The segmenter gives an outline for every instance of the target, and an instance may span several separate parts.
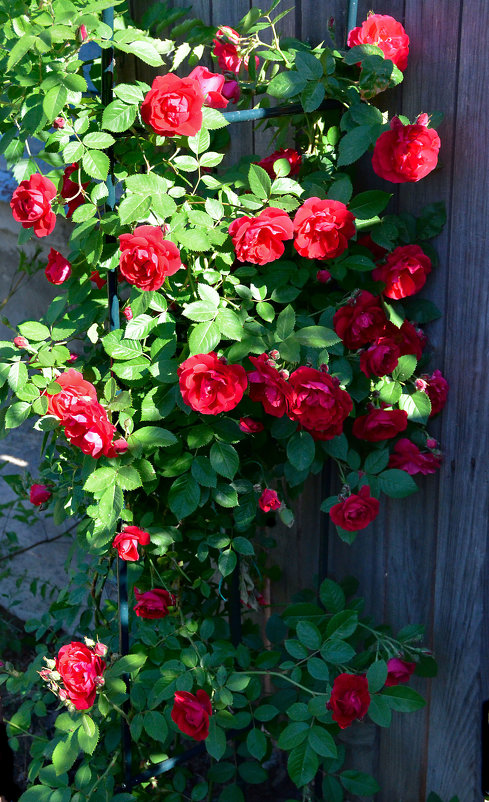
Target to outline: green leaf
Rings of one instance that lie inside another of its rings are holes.
[[[332,736],[327,730],[317,725],[313,725],[310,730],[308,736],[308,740],[309,744],[314,751],[322,757],[333,758],[333,759],[337,757],[337,750],[336,745]]]
[[[36,39],[35,35],[27,34],[23,34],[15,43],[10,50],[10,52],[6,66],[6,71],[11,70],[28,52],[32,50]]]
[[[316,82],[323,77],[323,67],[321,62],[317,56],[309,52],[300,50],[296,53],[295,60],[295,66],[300,76],[306,78],[307,80]]]
[[[10,388],[15,392],[23,387],[28,381],[28,373],[26,365],[21,361],[16,361],[10,367],[7,379]]]
[[[387,701],[379,694],[373,694],[370,703],[368,710],[368,714],[373,722],[382,727],[389,727],[391,723],[392,717],[391,709]]]
[[[330,638],[333,634],[336,638],[348,638],[354,633],[358,625],[358,613],[352,610],[345,610],[334,615],[328,623],[326,630],[326,636]]]
[[[21,425],[29,416],[31,409],[31,404],[27,402],[21,402],[15,403],[7,409],[5,419],[5,429],[15,428]]]
[[[220,308],[217,314],[216,321],[217,326],[223,337],[233,340],[240,341],[243,336],[243,326],[239,317],[233,310],[226,308]]]
[[[321,649],[321,657],[328,663],[335,665],[347,663],[355,657],[355,651],[350,644],[338,638],[332,638],[326,642]]]
[[[319,768],[319,761],[317,755],[307,741],[294,747],[290,753],[287,765],[289,776],[299,789],[313,780]]]
[[[62,85],[57,85],[48,91],[43,100],[43,110],[49,122],[52,122],[60,113],[64,107],[68,99],[68,91],[66,87]]]
[[[115,469],[110,467],[103,467],[97,469],[90,474],[84,485],[84,490],[91,492],[95,492],[99,490],[102,490],[115,483],[117,473]]]
[[[310,675],[314,678],[324,682],[329,682],[329,670],[327,664],[321,659],[317,657],[310,657],[307,662],[307,669]]]
[[[342,611],[344,608],[346,603],[345,594],[342,588],[337,583],[332,580],[327,578],[321,584],[319,591],[319,596],[322,603],[327,611],[334,613]]]
[[[158,323],[158,319],[146,314],[140,314],[135,317],[127,324],[124,335],[124,340],[125,338],[136,340],[144,339],[155,327]]]
[[[218,561],[218,567],[223,577],[225,577],[231,574],[236,566],[237,562],[237,557],[235,552],[230,548],[228,548],[221,552]]]
[[[306,113],[310,113],[316,110],[321,104],[325,95],[325,86],[321,83],[314,83],[309,81],[305,87],[301,94],[301,103],[303,108]]]
[[[67,771],[71,768],[77,757],[79,752],[78,740],[70,734],[66,739],[57,743],[52,754],[52,762],[55,768],[56,775],[59,775]]]
[[[356,218],[363,219],[369,219],[379,214],[384,210],[393,194],[377,190],[370,190],[354,196],[349,204],[349,210]]]
[[[396,381],[406,381],[413,374],[416,369],[417,363],[416,356],[410,354],[399,357],[398,364],[392,373],[392,378]]]
[[[305,78],[294,71],[287,72],[280,72],[271,80],[268,86],[268,94],[272,96],[272,97],[283,98],[293,97],[299,95],[305,87],[307,82]]]
[[[446,208],[444,202],[437,202],[428,205],[423,208],[416,222],[416,233],[417,239],[432,239],[440,234],[445,226],[447,217],[446,212]]]
[[[117,481],[123,490],[132,491],[142,486],[142,481],[138,471],[131,465],[126,465],[119,468],[117,476]]]
[[[102,120],[102,127],[110,131],[117,132],[122,132],[131,127],[135,120],[138,109],[138,105],[128,105],[120,100],[113,100],[104,110]]]
[[[212,109],[208,107],[204,107],[202,110],[203,116],[203,125],[209,130],[216,130],[225,127],[229,124],[221,112],[216,109]]]
[[[49,339],[50,335],[50,329],[45,325],[35,321],[28,321],[18,326],[19,333],[30,341],[37,342],[43,341]]]
[[[248,178],[251,191],[257,197],[261,199],[266,199],[270,196],[271,188],[271,179],[265,170],[257,164],[251,164],[249,169]]]
[[[130,674],[142,667],[146,663],[147,656],[141,653],[135,653],[126,655],[118,659],[110,668],[110,673],[111,677],[119,677],[125,674]]]
[[[378,474],[386,468],[389,461],[389,450],[385,448],[374,451],[369,454],[368,455],[365,460],[364,467],[365,472],[369,474]]]
[[[116,40],[114,43],[116,47],[124,52],[129,53],[135,56],[145,63],[153,67],[160,67],[163,63],[162,58],[155,47],[151,42],[138,40],[129,43],[123,43]]]
[[[156,711],[149,711],[144,714],[144,721],[143,723],[144,729],[150,737],[164,743],[168,735],[168,725],[164,715]]]
[[[388,670],[386,660],[377,660],[369,666],[366,676],[368,681],[369,691],[372,695],[373,694],[382,689],[387,678]]]
[[[209,755],[219,761],[223,756],[226,750],[226,738],[224,730],[217,725],[214,715],[209,719],[209,734],[205,741],[206,748]]]
[[[188,342],[191,355],[198,354],[208,353],[216,348],[220,341],[220,332],[218,327],[214,322],[210,321],[197,324],[192,330],[189,336]]]
[[[213,469],[220,475],[232,480],[237,472],[239,465],[239,458],[238,454],[233,446],[222,442],[215,442],[211,448],[210,453],[210,461]]]
[[[149,452],[153,451],[157,448],[170,446],[176,443],[177,439],[173,433],[166,429],[155,426],[147,426],[139,429],[132,433],[128,439],[129,446],[136,445],[142,446],[144,452]]]
[[[344,135],[340,141],[338,151],[339,155],[337,163],[338,167],[351,164],[359,159],[367,150],[371,143],[371,127],[367,125],[360,125]]]
[[[112,146],[115,142],[114,137],[110,134],[102,132],[92,132],[85,135],[82,140],[83,144],[88,148],[104,150]]]
[[[383,53],[377,45],[363,44],[361,45],[355,46],[348,50],[344,55],[344,60],[346,64],[351,65],[358,63],[360,63],[371,55],[377,55],[383,57]]]
[[[83,168],[88,175],[95,179],[106,181],[110,164],[108,156],[101,151],[91,150],[84,153],[82,159]]]
[[[417,486],[414,480],[409,474],[402,470],[396,469],[389,469],[379,474],[380,490],[388,496],[392,498],[405,498],[417,491]]]
[[[254,727],[248,734],[246,741],[247,748],[251,756],[260,761],[264,758],[267,750],[267,740],[264,733],[260,730]]]
[[[275,334],[281,340],[286,340],[291,335],[294,330],[295,324],[295,313],[293,307],[289,304],[282,310],[278,316]]]
[[[299,471],[308,471],[313,462],[315,457],[315,443],[312,437],[308,432],[302,431],[295,433],[290,439],[287,444],[287,456],[291,464]]]
[[[309,721],[300,721],[287,725],[282,731],[279,736],[277,744],[279,749],[289,750],[306,740],[310,726]]]
[[[322,641],[322,636],[315,624],[307,621],[300,621],[297,625],[296,630],[299,641],[310,650],[316,650],[320,648]]]
[[[309,326],[298,330],[295,335],[296,339],[303,345],[318,348],[326,348],[342,341],[333,330],[322,326]]]
[[[380,787],[374,778],[368,774],[354,770],[348,770],[341,773],[340,778],[342,784],[346,790],[353,794],[360,796],[371,796],[379,791]]]
[[[88,716],[84,714],[82,718],[82,727],[78,729],[78,742],[81,749],[86,753],[92,755],[97,745],[99,738],[99,729],[97,724]]]
[[[416,391],[412,395],[406,394],[401,395],[398,402],[399,408],[407,412],[409,420],[419,424],[426,424],[431,412],[431,402],[428,395],[424,392],[420,391]]]
[[[236,489],[230,485],[222,484],[218,484],[217,488],[213,490],[212,495],[213,499],[221,506],[228,508],[238,507],[238,499]]]
[[[203,322],[212,321],[216,318],[217,310],[215,306],[207,301],[198,301],[188,304],[183,311],[183,316],[195,322]]]
[[[384,377],[381,381],[376,384],[376,389],[379,393],[380,400],[390,405],[396,404],[400,399],[402,391],[402,386],[400,383],[393,381],[388,377]]]
[[[119,213],[122,226],[123,225],[146,218],[151,208],[151,196],[145,196],[137,194],[126,196],[119,205]]]
[[[215,488],[217,484],[217,475],[215,471],[212,467],[209,458],[202,456],[198,456],[193,459],[191,470],[192,475],[197,482],[202,486]]]
[[[409,687],[401,686],[388,687],[382,691],[381,698],[385,699],[392,709],[401,712],[413,712],[424,707],[426,703],[421,695]]]
[[[200,488],[194,478],[189,474],[184,474],[176,479],[171,486],[168,496],[169,507],[179,521],[191,514],[197,509],[200,499]]]

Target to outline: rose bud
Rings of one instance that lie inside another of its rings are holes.
[[[261,510],[266,513],[279,509],[281,505],[281,501],[279,499],[277,494],[274,490],[266,488],[263,491],[259,499],[258,504]]]
[[[32,504],[36,506],[40,506],[49,500],[52,495],[49,489],[45,485],[39,484],[33,484],[30,489],[29,499]]]
[[[317,271],[316,276],[316,280],[320,283],[326,283],[330,281],[331,279],[331,275],[329,271],[325,269]]]
[[[239,101],[240,97],[240,87],[236,80],[230,80],[225,82],[221,90],[221,94],[229,101],[232,101],[234,105]]]
[[[124,315],[127,321],[129,321],[133,319],[133,314],[132,310],[130,306],[127,306],[123,311],[123,315]]]
[[[387,661],[388,674],[385,683],[385,687],[391,687],[407,683],[414,672],[416,667],[416,663],[403,660],[399,658],[392,658]]]
[[[63,255],[53,248],[51,248],[48,258],[48,262],[45,269],[45,276],[49,282],[55,285],[59,285],[65,282],[71,275],[71,264]]]
[[[258,433],[264,430],[264,426],[262,422],[255,420],[250,417],[240,417],[239,427],[241,431],[245,433],[250,434]]]
[[[93,650],[95,654],[101,657],[103,657],[107,654],[108,648],[106,645],[100,642],[96,642],[94,645]]]
[[[112,543],[112,546],[117,549],[119,558],[125,561],[136,561],[139,559],[138,544],[145,546],[150,543],[150,537],[149,533],[135,526],[124,526],[121,533],[117,534]]]
[[[24,348],[29,346],[29,342],[28,341],[25,337],[21,336],[16,336],[13,340],[14,345],[19,348]]]
[[[56,129],[63,129],[65,126],[65,122],[64,118],[60,117],[57,117],[53,122],[53,127]]]

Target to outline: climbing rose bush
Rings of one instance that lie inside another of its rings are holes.
[[[437,166],[440,139],[428,115],[387,119],[371,99],[402,81],[409,41],[399,21],[373,14],[350,33],[348,50],[326,42],[316,47],[278,38],[275,13],[253,8],[240,23],[213,28],[161,3],[146,18],[151,32],[134,27],[118,8],[113,40],[94,0],[44,6],[29,2],[19,10],[1,3],[2,151],[19,184],[10,201],[21,247],[68,229],[69,241],[42,258],[46,281],[56,285],[56,297],[43,313],[14,327],[12,339],[0,342],[1,412],[6,432],[25,422],[41,432],[41,458],[38,475],[9,477],[19,496],[19,516],[47,510],[47,525],[65,526],[72,540],[72,563],[49,613],[26,623],[36,642],[34,662],[25,670],[1,666],[0,679],[20,703],[7,728],[13,749],[38,716],[23,802],[59,797],[64,802],[154,798],[242,802],[247,784],[268,787],[278,764],[305,797],[317,786],[326,800],[377,792],[374,777],[344,767],[345,749],[340,732],[363,718],[387,728],[393,715],[422,708],[423,698],[409,685],[410,675],[434,676],[435,663],[413,622],[397,634],[369,617],[369,600],[358,599],[355,580],[319,577],[313,588],[277,604],[275,545],[297,559],[290,529],[304,485],[330,461],[337,477],[320,508],[333,533],[350,546],[354,574],[356,537],[376,548],[368,527],[381,516],[387,500],[409,497],[441,465],[442,453],[426,426],[445,404],[448,386],[439,369],[431,367],[428,323],[440,313],[419,294],[439,267],[431,239],[442,230],[446,213],[439,202],[400,217],[388,211],[393,184],[426,180]],[[265,120],[273,145],[233,163],[232,147],[240,129],[228,126],[227,111],[279,105],[284,114]],[[120,53],[145,61],[160,72],[150,83],[120,77]],[[357,159],[370,160],[383,188],[358,187]],[[83,40],[100,47],[100,54],[84,64]],[[157,773],[158,756],[177,759],[170,772]],[[36,156],[23,156],[25,142],[34,140]],[[170,31],[166,40],[153,39],[152,31]]]

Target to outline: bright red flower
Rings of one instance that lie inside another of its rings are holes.
[[[377,517],[380,505],[378,500],[370,496],[370,490],[369,486],[365,485],[360,488],[358,494],[353,493],[347,498],[341,501],[330,509],[330,516],[333,523],[338,526],[347,531],[353,532],[363,529],[367,526]]]
[[[207,693],[203,689],[198,689],[195,695],[189,692],[183,691],[175,691],[174,704],[171,713],[171,718],[181,732],[197,741],[205,740],[208,736],[209,732],[209,717],[213,714],[211,702]]]
[[[65,435],[71,444],[79,448],[84,453],[97,459],[103,455],[110,458],[114,458],[127,450],[127,442],[122,438],[112,441],[116,432],[116,428],[108,419],[106,411],[97,401],[75,400],[70,405],[62,420]]]
[[[425,374],[415,381],[415,385],[417,390],[424,392],[428,395],[431,403],[431,410],[430,417],[432,417],[440,412],[444,407],[446,403],[449,386],[447,381],[438,369],[433,372],[431,376]]]
[[[60,675],[68,698],[74,705],[77,710],[87,710],[94,704],[97,686],[101,684],[106,665],[104,661],[91,649],[81,642],[73,642],[60,648],[56,661],[56,669]]]
[[[228,99],[224,96],[222,91],[224,86],[225,80],[223,75],[210,72],[205,66],[198,66],[189,74],[188,78],[197,81],[204,97],[204,106],[216,109],[226,108],[228,104]]]
[[[273,361],[264,353],[257,357],[249,356],[250,361],[256,369],[248,373],[249,391],[250,399],[255,402],[261,402],[266,413],[276,417],[281,417],[286,413],[288,402],[292,396],[292,391],[285,380],[277,369]]]
[[[21,181],[18,187],[14,190],[10,204],[14,220],[21,223],[24,229],[33,228],[35,235],[40,238],[49,235],[55,228],[56,216],[51,207],[51,203],[57,193],[55,185],[47,178],[35,172],[29,179]]]
[[[344,421],[350,413],[353,407],[353,403],[348,393],[340,387],[338,380],[327,373],[313,368],[303,366],[294,371],[290,376],[289,385],[292,390],[292,396],[288,404],[288,415],[290,419],[299,422],[300,426],[311,434],[315,440],[329,440],[342,433]]]
[[[414,672],[416,667],[416,663],[405,661],[399,658],[392,658],[387,661],[388,674],[385,683],[385,688],[407,683]]]
[[[160,289],[167,277],[173,275],[183,266],[181,262],[180,253],[176,245],[169,240],[165,240],[161,228],[147,225],[135,227],[134,234],[123,234],[119,236],[120,248],[120,271],[122,275],[130,284],[147,291]]]
[[[393,452],[390,457],[388,467],[403,470],[411,475],[415,475],[419,473],[426,475],[435,473],[439,468],[441,464],[441,455],[436,454],[431,451],[425,452],[421,452],[418,446],[407,438],[401,438],[395,445]]]
[[[180,78],[172,73],[162,76],[157,76],[153,81],[152,88],[146,95],[141,106],[141,116],[144,122],[154,130],[158,135],[172,137],[176,135],[193,136],[202,128],[202,108],[204,104],[204,94],[198,81],[193,78]]]
[[[214,352],[192,356],[180,364],[177,370],[181,394],[184,402],[194,410],[203,414],[215,415],[235,408],[240,403],[247,386],[247,379],[246,372],[242,366],[234,364],[229,365]]]
[[[262,492],[258,501],[258,505],[263,512],[268,513],[271,511],[277,510],[281,507],[281,502],[277,494],[274,490],[266,488]]]
[[[71,264],[63,255],[53,248],[51,248],[48,258],[48,262],[45,269],[45,275],[49,282],[55,285],[60,285],[70,277],[71,273]]]
[[[355,675],[346,673],[342,673],[335,678],[330,698],[327,704],[327,708],[333,711],[333,720],[337,722],[341,729],[345,729],[352,724],[354,720],[363,718],[367,713],[370,703],[370,697],[367,678],[362,675]]]
[[[349,33],[347,43],[348,47],[364,44],[373,44],[380,48],[386,58],[391,60],[401,71],[406,70],[409,50],[409,38],[402,24],[389,15],[370,14],[361,26],[353,28]]]
[[[236,219],[229,225],[229,232],[239,261],[262,265],[272,262],[280,258],[284,252],[284,241],[293,238],[293,224],[285,211],[272,207],[266,207],[256,218],[244,216]]]
[[[374,342],[369,348],[360,354],[360,368],[367,377],[374,376],[382,376],[390,374],[396,368],[400,354],[400,350],[394,341],[387,337],[381,337]]]
[[[428,119],[427,114],[421,114],[414,124],[403,125],[397,116],[391,120],[391,128],[380,135],[376,142],[372,159],[372,166],[375,173],[386,180],[394,183],[417,182],[426,176],[436,167],[441,143],[436,131],[427,127]]]
[[[40,506],[49,500],[52,494],[46,485],[38,484],[33,484],[30,489],[29,499],[32,504],[36,506]]]
[[[216,37],[213,41],[214,46],[212,52],[217,59],[219,68],[224,71],[238,73],[242,63],[242,60],[239,55],[237,47],[240,38],[238,33],[233,29],[227,26],[217,31]],[[229,39],[229,42],[223,41],[225,38]]]
[[[138,544],[145,546],[150,543],[150,537],[149,533],[135,526],[129,525],[123,527],[121,533],[117,534],[112,543],[112,546],[117,549],[119,558],[125,561],[137,561],[140,555],[137,548]]]
[[[264,430],[264,426],[262,422],[254,419],[250,417],[241,417],[240,419],[239,426],[240,430],[247,434],[251,434],[258,433]]]
[[[378,266],[372,273],[373,280],[381,281],[386,284],[383,294],[390,298],[398,300],[412,295],[419,291],[425,284],[427,276],[431,271],[431,260],[418,245],[413,244],[405,246],[400,246],[387,256],[385,264]]]
[[[71,175],[76,172],[78,177],[79,164],[75,162],[65,168],[62,179],[62,185],[60,191],[60,195],[66,202],[68,206],[67,217],[70,217],[77,208],[84,203],[84,191],[88,187],[89,182],[82,183],[80,188],[79,183],[72,180]]]
[[[97,401],[97,393],[95,387],[91,383],[84,379],[82,374],[76,370],[71,368],[66,371],[55,378],[56,383],[60,385],[61,391],[54,395],[47,394],[48,404],[47,414],[54,415],[60,419],[64,418],[72,404],[81,400],[88,402],[93,401]]]
[[[232,101],[234,105],[239,101],[240,97],[240,87],[236,80],[226,80],[223,87],[221,91],[222,95],[229,101]]]
[[[333,320],[334,330],[343,341],[348,349],[353,350],[374,341],[383,335],[387,323],[387,319],[379,298],[364,290],[357,296],[353,298],[345,305],[339,308],[335,314]]]
[[[313,197],[306,200],[296,213],[294,219],[294,229],[295,235],[294,246],[300,255],[310,259],[330,259],[339,256],[348,246],[348,241],[355,233],[354,216],[342,202],[331,200],[323,200]]]
[[[154,588],[146,592],[142,592],[136,587],[134,587],[134,593],[137,602],[133,609],[138,617],[149,619],[157,619],[166,617],[169,612],[168,607],[173,607],[176,602],[175,596],[164,589],[158,588]]]
[[[302,162],[302,157],[297,151],[291,148],[281,148],[257,163],[265,170],[272,180],[277,176],[274,169],[274,164],[277,160],[284,159],[289,163],[291,170],[290,168],[289,176],[297,175],[300,169]]]
[[[353,425],[353,433],[357,438],[371,442],[377,442],[392,438],[407,428],[407,412],[399,409],[394,410],[380,409],[374,408],[368,414],[356,418]]]

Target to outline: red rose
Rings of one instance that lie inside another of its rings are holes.
[[[284,241],[293,238],[293,223],[283,210],[272,207],[267,207],[255,218],[244,216],[236,219],[229,225],[229,232],[239,261],[262,265],[272,262],[280,258],[284,252]]]
[[[56,661],[56,669],[61,676],[68,698],[74,705],[77,710],[87,710],[94,704],[97,686],[103,684],[103,674],[107,664],[91,649],[80,642],[72,642],[60,648]]]
[[[224,96],[222,92],[225,81],[224,75],[212,73],[206,67],[198,66],[189,74],[188,78],[197,81],[204,97],[204,106],[216,109],[226,108],[229,100]]]
[[[371,442],[377,442],[395,437],[399,433],[405,430],[408,422],[407,417],[407,412],[403,410],[392,410],[380,409],[374,408],[366,415],[358,417],[354,422],[353,427],[353,433],[357,438]]]
[[[415,385],[417,390],[424,392],[428,395],[431,403],[431,410],[430,417],[432,417],[440,412],[444,407],[446,403],[448,390],[449,386],[447,381],[442,375],[440,370],[435,370],[431,376],[425,375],[416,380]]]
[[[113,458],[127,450],[127,442],[121,438],[112,443],[116,428],[108,419],[106,411],[97,401],[75,400],[70,405],[62,420],[65,435],[71,444],[79,448],[82,452],[91,456],[96,459],[102,456]]]
[[[298,421],[301,427],[310,433],[315,440],[329,440],[342,433],[344,420],[348,417],[353,407],[353,403],[348,393],[340,388],[339,381],[328,374],[316,369],[302,366],[290,375],[289,384],[292,390],[292,397],[288,405],[288,415],[291,420]]]
[[[232,101],[234,105],[239,101],[240,97],[240,87],[236,80],[231,80],[229,81],[225,81],[224,85],[221,91],[221,93],[228,101]]]
[[[381,281],[386,284],[383,294],[390,298],[398,300],[412,295],[419,291],[425,284],[427,275],[431,272],[431,260],[417,244],[396,247],[388,256],[385,263],[372,271],[373,280]]]
[[[123,314],[127,321],[131,321],[133,318],[133,314],[132,310],[130,306],[127,306],[127,307],[123,309]]]
[[[239,55],[237,45],[240,39],[239,34],[233,29],[227,26],[217,31],[216,37],[213,41],[214,47],[212,53],[217,58],[219,68],[224,71],[228,71],[238,73],[242,63],[242,60]],[[227,42],[222,41],[225,36],[231,41]]]
[[[298,174],[302,161],[302,157],[298,152],[291,148],[280,148],[272,154],[259,161],[258,164],[260,166],[265,170],[272,180],[277,176],[274,169],[274,164],[277,160],[284,159],[289,163],[290,167],[289,177]]]
[[[63,129],[65,126],[65,119],[61,117],[56,117],[53,122],[52,124],[55,129],[60,130],[58,129]]]
[[[117,534],[112,543],[112,546],[117,549],[119,558],[125,561],[137,561],[140,555],[137,548],[138,544],[144,546],[150,544],[150,537],[149,533],[135,526],[124,526],[121,533]]]
[[[173,242],[164,239],[162,231],[159,227],[145,225],[134,228],[134,234],[123,234],[119,236],[120,246],[120,270],[122,275],[130,284],[147,291],[160,289],[167,277],[174,274],[182,267],[179,250]]]
[[[24,229],[33,228],[36,236],[40,238],[49,235],[55,227],[56,217],[50,205],[57,193],[55,185],[47,178],[35,172],[28,180],[21,181],[18,187],[14,190],[10,204],[14,220],[21,223]]]
[[[70,277],[71,273],[71,264],[63,255],[53,248],[51,248],[48,258],[48,262],[45,269],[45,275],[49,282],[55,285],[60,285]]]
[[[13,344],[18,348],[24,348],[30,345],[28,341],[25,337],[21,336],[16,336],[13,340]]]
[[[232,410],[240,403],[247,386],[246,372],[242,366],[234,364],[229,365],[214,352],[210,353],[192,356],[179,365],[177,372],[179,379],[180,389],[184,402],[194,410],[201,413],[214,415]]]
[[[54,415],[60,419],[63,419],[72,404],[76,401],[82,400],[87,401],[97,401],[97,393],[94,386],[89,382],[85,380],[80,372],[71,368],[55,378],[56,383],[60,385],[61,391],[54,395],[47,394],[48,404],[47,414]]]
[[[206,739],[209,733],[209,717],[212,716],[212,707],[210,699],[207,693],[203,689],[198,689],[195,695],[189,692],[183,691],[175,691],[174,704],[171,713],[171,718],[181,732],[197,741],[201,741]]]
[[[349,497],[335,505],[329,511],[332,522],[336,525],[347,531],[353,532],[363,529],[367,526],[377,517],[379,510],[379,500],[370,496],[370,490],[369,486],[365,485],[360,488],[358,494],[351,494]]]
[[[367,291],[362,291],[359,295],[351,299],[348,304],[339,308],[335,314],[333,320],[334,330],[343,341],[348,349],[353,350],[371,342],[383,335],[387,319],[379,298],[375,297]]]
[[[362,675],[361,676],[346,673],[342,673],[335,678],[330,698],[327,704],[327,708],[333,711],[333,720],[337,722],[341,729],[344,729],[352,724],[353,720],[363,718],[367,713],[370,703],[370,697],[367,678]]]
[[[409,354],[415,355],[417,360],[420,361],[426,342],[426,337],[421,329],[417,328],[410,322],[405,320],[400,328],[399,328],[387,321],[385,329],[385,336],[394,341],[398,347],[401,356]]]
[[[417,182],[430,173],[437,165],[440,144],[440,139],[436,131],[427,127],[428,116],[424,114],[419,116],[416,123],[405,125],[395,116],[391,121],[391,130],[385,132],[380,135],[376,142],[372,159],[372,166],[375,173],[386,180],[394,183]]]
[[[158,588],[154,588],[146,592],[142,592],[136,587],[134,587],[134,592],[137,603],[133,609],[137,616],[146,619],[157,619],[166,617],[169,612],[168,607],[172,607],[176,604],[175,596],[164,589]]]
[[[396,368],[400,354],[399,348],[393,340],[387,337],[381,337],[371,346],[360,354],[360,368],[367,377],[374,376],[382,376],[390,374]]]
[[[402,438],[396,444],[390,457],[388,467],[403,470],[409,474],[414,475],[419,473],[426,475],[435,473],[441,465],[441,456],[429,451],[424,453],[420,451],[419,447],[407,438]]]
[[[387,252],[387,250],[381,246],[374,242],[370,234],[367,234],[362,236],[357,239],[357,244],[368,249],[372,254],[375,260],[377,261],[383,258]]]
[[[52,495],[50,491],[47,486],[40,484],[33,484],[30,489],[29,499],[32,504],[36,506],[40,506],[49,500]]]
[[[325,269],[317,271],[316,276],[316,280],[320,283],[326,283],[330,281],[331,279],[331,274],[328,270]]]
[[[385,688],[407,683],[414,672],[416,667],[416,663],[402,660],[398,658],[392,658],[387,661],[388,674],[385,683]]]
[[[264,430],[264,426],[262,422],[255,420],[250,417],[241,417],[240,419],[239,426],[240,430],[247,434],[251,434],[258,433]]]
[[[342,202],[331,200],[324,200],[314,197],[306,200],[296,213],[294,220],[294,229],[295,235],[294,246],[300,255],[310,259],[330,259],[339,256],[348,246],[348,241],[355,233],[354,216]]]
[[[146,95],[141,106],[141,117],[158,135],[171,137],[176,135],[193,136],[202,128],[202,107],[204,103],[204,94],[198,81],[193,78],[180,78],[172,73],[162,76],[157,76],[153,81],[152,88]]]
[[[248,373],[249,391],[250,399],[255,402],[261,402],[266,413],[276,417],[281,417],[286,413],[288,402],[291,398],[292,391],[275,366],[274,362],[264,353],[256,357],[248,357],[256,369]]]
[[[89,182],[82,183],[81,185],[76,181],[71,180],[70,176],[76,171],[78,179],[79,165],[75,162],[65,168],[62,179],[62,185],[60,190],[60,194],[66,201],[68,206],[67,217],[71,216],[78,207],[84,203],[84,191],[88,187]]]
[[[274,490],[266,488],[263,491],[258,501],[258,505],[263,512],[268,513],[273,510],[277,510],[281,507],[281,502],[277,494]]]
[[[351,47],[363,44],[373,44],[380,48],[386,58],[391,60],[402,72],[406,69],[409,50],[409,38],[402,24],[389,15],[370,14],[360,27],[353,28],[348,35],[347,45]]]

